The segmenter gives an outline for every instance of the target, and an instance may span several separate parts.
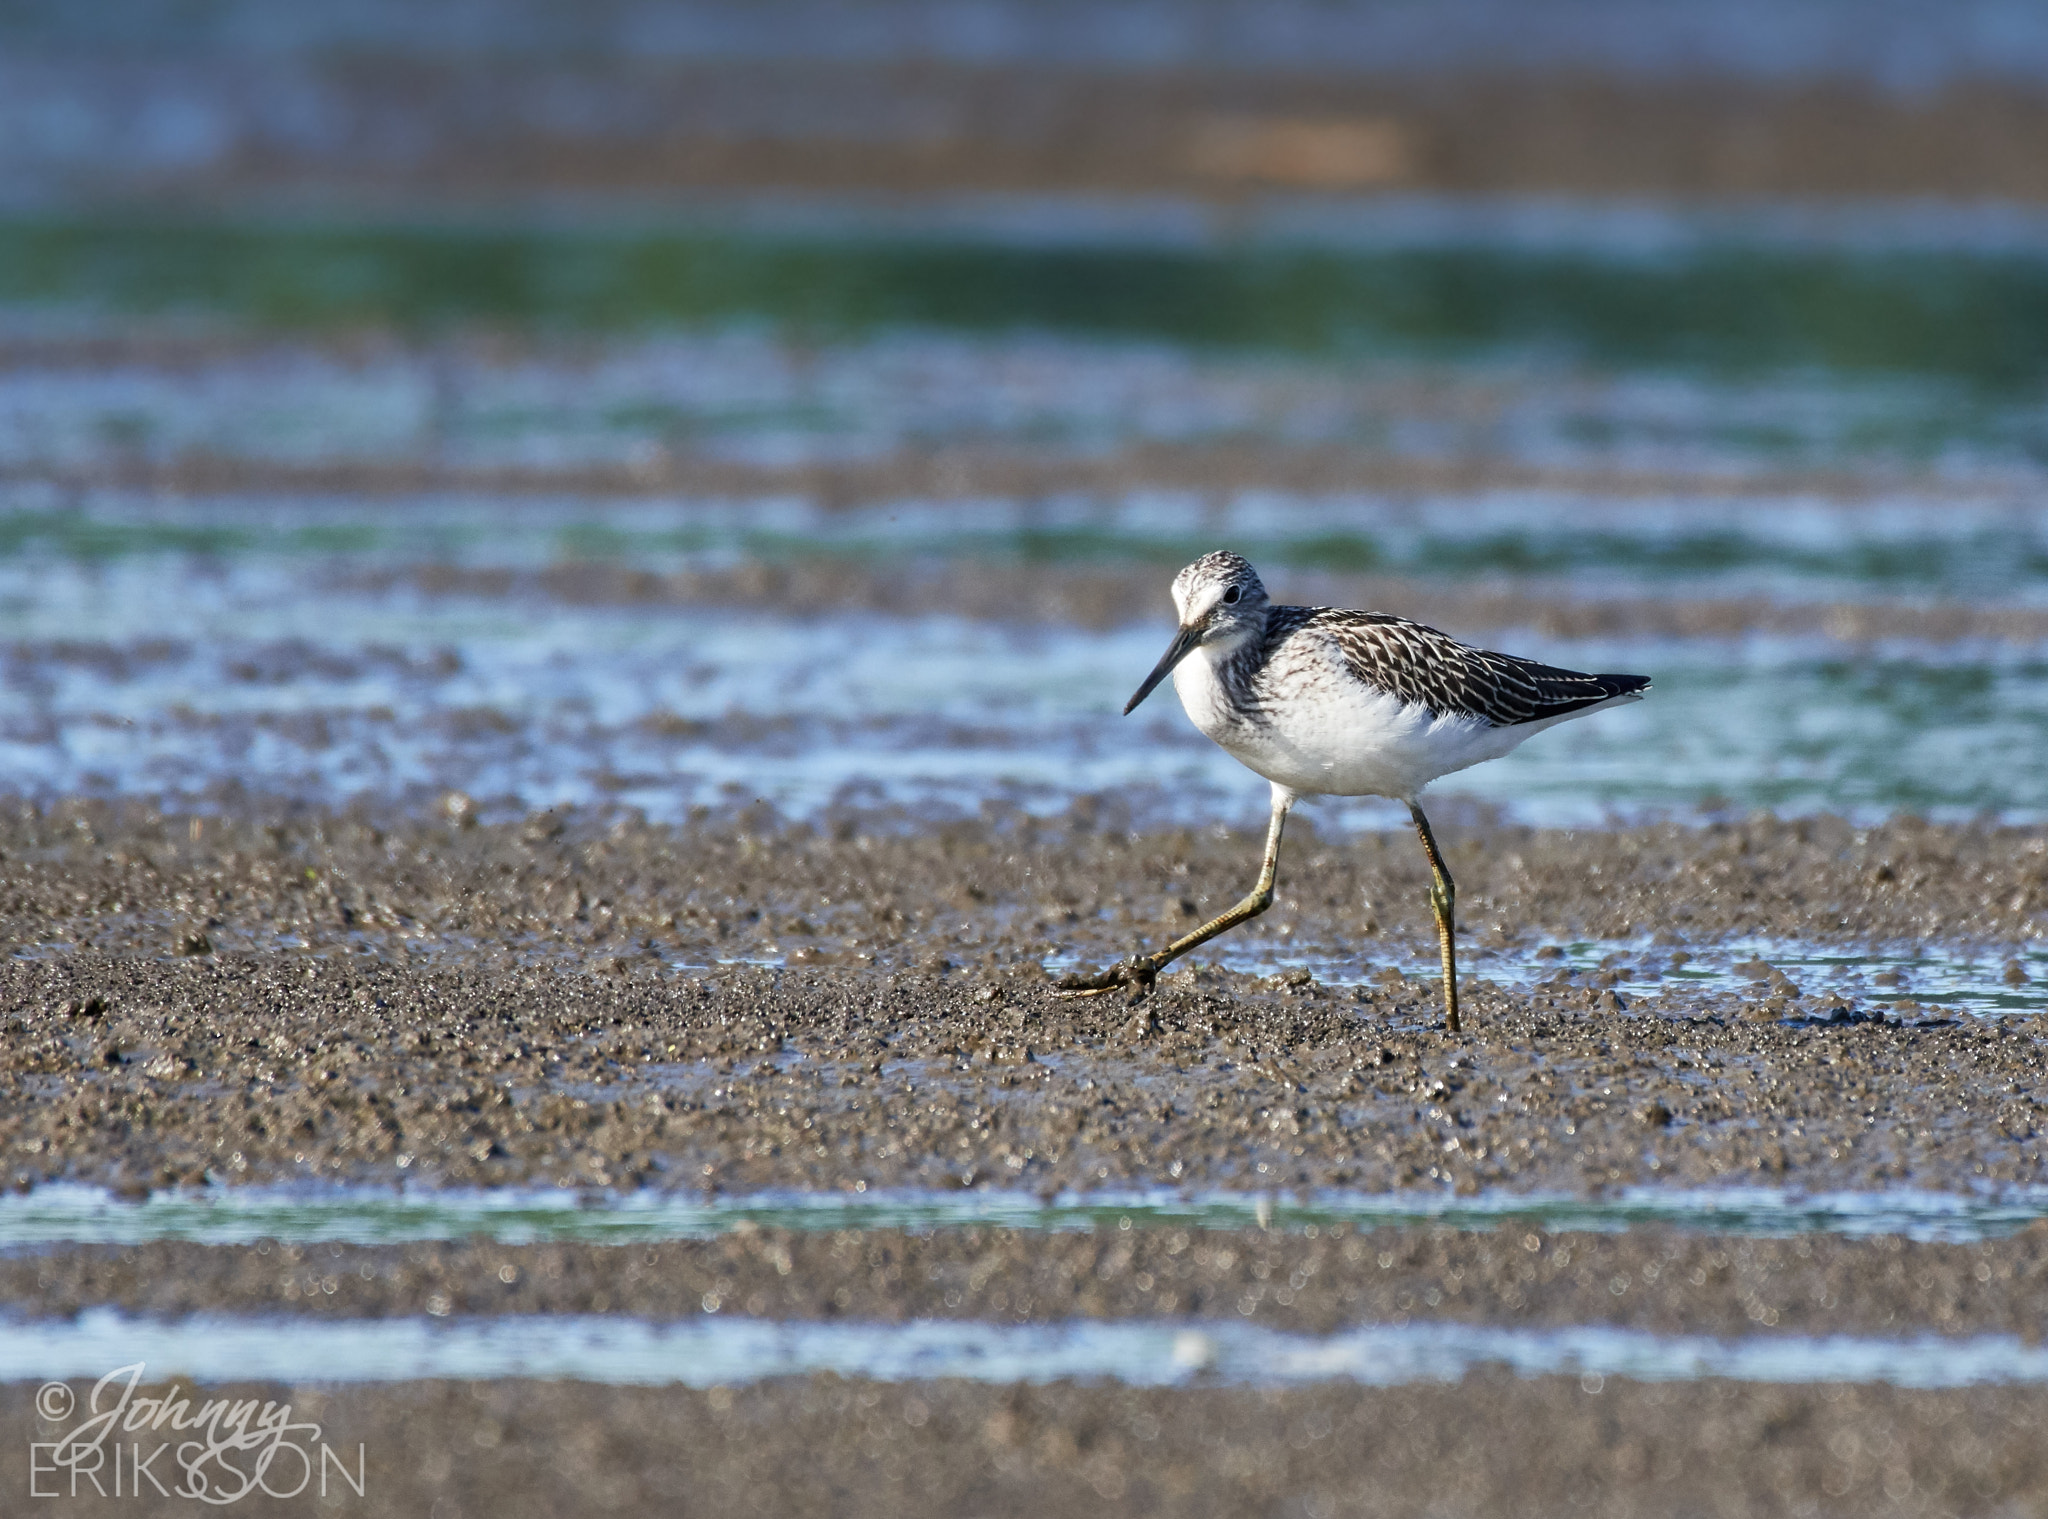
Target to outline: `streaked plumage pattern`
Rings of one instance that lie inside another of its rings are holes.
[[[1246,679],[1245,694],[1256,707],[1292,698],[1294,693],[1274,689],[1275,681],[1259,677],[1273,671],[1275,651],[1290,639],[1306,634],[1329,638],[1358,682],[1439,716],[1466,714],[1501,728],[1554,718],[1648,687],[1648,677],[1619,674],[1585,674],[1510,655],[1471,647],[1432,627],[1392,615],[1318,607],[1273,606],[1269,609],[1264,639],[1251,649],[1243,670],[1231,669],[1231,675]]]

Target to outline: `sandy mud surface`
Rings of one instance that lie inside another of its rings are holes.
[[[80,803],[0,815],[0,1153],[13,1186],[81,1179],[131,1195],[216,1181],[744,1191],[917,1185],[1053,1191],[1114,1185],[1596,1190],[1626,1184],[1955,1189],[2040,1182],[2037,1018],[1953,1016],[1877,980],[1806,985],[1764,963],[1737,989],[1686,984],[1675,968],[1731,936],[1985,944],[1990,965],[2031,936],[2048,895],[2038,830],[1767,821],[1561,834],[1474,821],[1442,829],[1463,889],[1470,1034],[1444,1035],[1432,982],[1404,973],[1429,946],[1422,873],[1411,839],[1293,834],[1282,896],[1247,948],[1321,965],[1262,976],[1207,967],[1169,977],[1146,1004],[1054,998],[1048,967],[1105,960],[1231,900],[1257,849],[1247,834],[1134,831],[1129,799],[1095,798],[1050,821],[999,808],[958,823],[837,812],[794,826],[761,809],[671,828],[577,814],[488,823],[460,796],[434,818],[324,813],[242,800],[203,820]],[[326,1386],[312,1364],[297,1388],[216,1389],[284,1398],[366,1477],[360,1500],[331,1472],[325,1511],[496,1515],[737,1511],[921,1514],[1495,1512],[1864,1514],[2026,1512],[2048,1495],[2043,1392],[1469,1376],[1460,1385],[1139,1388],[806,1378],[700,1391],[532,1381]],[[111,1307],[154,1318],[220,1311],[293,1320],[560,1313],[1025,1322],[1104,1318],[1253,1322],[1312,1334],[1367,1323],[1593,1324],[1718,1336],[2039,1334],[2048,1249],[2040,1227],[1989,1244],[1556,1232],[1512,1222],[1495,1229],[793,1231],[765,1228],[666,1244],[58,1247],[0,1255],[0,1301],[25,1318]],[[0,1386],[0,1493],[56,1491],[30,1467],[35,1384]],[[66,1511],[185,1512],[190,1498],[89,1495]],[[1622,945],[1602,969],[1572,968],[1557,946],[1590,935]],[[304,1513],[302,1496],[240,1511]]]
[[[236,1386],[211,1393],[291,1400],[292,1415],[365,1477],[360,1501],[329,1469],[329,1497],[315,1511],[517,1516],[599,1512],[908,1515],[1539,1513],[1717,1515],[2011,1514],[2048,1503],[2048,1462],[2039,1437],[2048,1391],[2001,1389],[1931,1392],[1852,1386],[1657,1384],[1483,1374],[1456,1385],[1362,1388],[1141,1390],[1067,1385],[998,1387],[952,1382],[885,1385],[828,1377],[699,1391],[524,1381],[338,1389]],[[93,1497],[89,1486],[63,1513],[188,1513],[191,1499]],[[32,1386],[0,1389],[0,1427],[37,1430]],[[0,1491],[29,1491],[28,1441],[0,1444]],[[306,1513],[306,1496],[273,1503],[256,1496],[235,1507],[250,1514]]]
[[[1239,898],[1255,874],[1264,828],[1141,831],[1142,795],[1085,795],[1051,818],[991,799],[978,817],[937,820],[833,805],[812,822],[789,822],[763,806],[668,828],[599,812],[545,813],[479,826],[486,800],[448,793],[437,817],[318,809],[223,792],[215,816],[169,817],[144,804],[11,802],[0,807],[0,935],[22,956],[87,952],[162,966],[199,944],[218,965],[338,959],[464,968],[547,962],[613,975],[635,958],[709,969],[742,965],[999,974],[1028,982],[1050,957],[1120,957],[1140,937],[1178,932]],[[1933,825],[1906,814],[1866,828],[1826,815],[1572,831],[1488,824],[1454,798],[1434,818],[1456,880],[1465,953],[1579,937],[1646,940],[1641,955],[1745,935],[1841,944],[1898,940],[2010,945],[2041,936],[2048,911],[2048,829]],[[1342,840],[1320,836],[1312,809],[1290,817],[1274,908],[1217,946],[1278,940],[1367,964],[1435,943],[1421,852],[1407,829]]]
[[[1946,1018],[1899,986],[1805,987],[1765,963],[1734,993],[1655,980],[1685,946],[1737,931],[1847,942],[1869,937],[2025,938],[2048,899],[2038,832],[1809,821],[1567,834],[1505,828],[1457,830],[1448,845],[1466,926],[1468,1035],[1442,1034],[1434,984],[1389,962],[1428,946],[1420,852],[1402,835],[1327,845],[1303,829],[1277,905],[1245,940],[1345,969],[1349,985],[1298,968],[1266,978],[1207,969],[1177,974],[1144,1006],[1052,996],[1046,957],[1102,961],[1234,899],[1255,847],[1244,835],[1121,833],[1110,808],[1082,808],[1050,825],[1017,814],[944,827],[786,826],[762,816],[675,830],[539,818],[501,827],[299,816],[199,823],[97,809],[12,813],[0,831],[5,929],[18,947],[1,969],[0,1139],[15,1186],[64,1177],[134,1188],[291,1179],[738,1189],[916,1184],[1052,1189],[1113,1183],[1455,1188],[1761,1180],[1813,1188],[1956,1187],[2041,1180],[2037,1020]],[[1646,996],[1615,993],[1622,970],[1550,970],[1554,936],[1615,937]]]
[[[1043,988],[927,973],[747,972],[669,980],[362,967],[153,967],[88,959],[10,972],[10,1048],[1,1128],[15,1185],[63,1177],[131,1188],[307,1178],[488,1184],[709,1187],[992,1184],[1047,1189],[1114,1183],[1463,1188],[1768,1179],[1819,1188],[2037,1182],[2039,1041],[2030,1027],[1868,1023],[1742,1019],[1738,1009],[1674,1019],[1577,1005],[1542,1007],[1479,986],[1466,1007],[1479,1032],[1456,1039],[1431,1030],[1433,989],[1412,981],[1345,996],[1297,988],[1247,995],[1173,992],[1135,1014],[1114,1001],[1055,1002]]]
[[[171,1242],[0,1257],[0,1297],[16,1315],[67,1316],[94,1305],[171,1318],[210,1311],[342,1318],[615,1312],[661,1321],[718,1312],[779,1319],[1067,1321],[1076,1318],[1250,1319],[1275,1330],[1323,1334],[1357,1324],[1443,1321],[1557,1326],[1599,1324],[1671,1334],[2012,1334],[2035,1340],[2048,1313],[2048,1226],[2036,1225],[2015,1238],[1969,1245],[1811,1236],[1788,1239],[1726,1238],[1641,1229],[1619,1234],[1556,1233],[1516,1223],[1485,1234],[1421,1228],[1282,1232],[1141,1228],[1086,1234],[983,1229],[814,1233],[755,1228],[715,1239],[628,1246],[467,1242],[370,1247],[272,1242],[226,1248]]]

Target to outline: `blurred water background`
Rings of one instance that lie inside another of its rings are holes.
[[[929,0],[858,4],[110,0],[90,7],[12,0],[0,20],[0,784],[25,796],[154,795],[181,807],[307,804],[635,807],[662,818],[765,800],[794,815],[853,805],[954,813],[1115,793],[1134,819],[1255,820],[1262,789],[1161,702],[1114,715],[1168,636],[1171,570],[1216,545],[1247,552],[1285,595],[1380,607],[1559,663],[1654,673],[1655,699],[1556,732],[1442,787],[1502,816],[1564,824],[1754,809],[2037,820],[2048,807],[2048,520],[2048,13],[2017,0],[1762,3]],[[1339,827],[1387,821],[1371,803],[1323,809]]]

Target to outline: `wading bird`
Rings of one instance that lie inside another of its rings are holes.
[[[1161,969],[1213,937],[1265,911],[1271,903],[1285,816],[1301,795],[1380,796],[1406,803],[1432,871],[1430,899],[1439,934],[1447,1029],[1460,1032],[1454,939],[1455,886],[1417,797],[1430,781],[1506,753],[1543,728],[1641,697],[1651,684],[1645,675],[1580,673],[1467,646],[1432,628],[1384,613],[1274,605],[1254,568],[1238,554],[1218,550],[1181,569],[1171,588],[1181,625],[1166,653],[1123,709],[1127,716],[1169,675],[1194,726],[1272,784],[1271,813],[1260,876],[1251,892],[1227,911],[1153,954],[1137,953],[1097,976],[1071,980],[1060,989],[1084,997],[1127,987],[1133,1002],[1149,991]]]

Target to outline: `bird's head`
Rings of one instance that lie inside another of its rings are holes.
[[[1255,569],[1243,557],[1228,551],[1214,551],[1186,566],[1173,580],[1172,593],[1180,624],[1172,645],[1123,710],[1129,714],[1194,650],[1205,645],[1233,644],[1263,629],[1269,597]]]

